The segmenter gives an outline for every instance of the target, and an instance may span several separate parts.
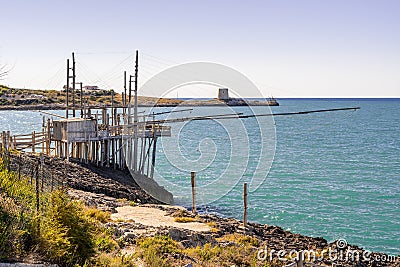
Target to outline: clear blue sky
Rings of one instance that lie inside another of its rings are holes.
[[[198,61],[207,61],[221,63],[234,68],[246,75],[257,84],[264,94],[279,97],[328,97],[333,96],[354,97],[400,97],[400,0],[353,0],[245,1],[224,0],[204,1],[101,1],[14,0],[2,1],[0,20],[0,62],[12,68],[8,78],[0,82],[13,87],[60,89],[65,82],[65,61],[72,51],[76,51],[78,79],[87,84],[98,83],[103,87],[114,88],[119,92],[122,87],[122,69],[133,70],[133,52],[138,49],[141,55],[141,83],[166,67],[179,63]]]

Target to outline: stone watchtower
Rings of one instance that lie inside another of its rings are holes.
[[[220,88],[219,91],[218,96],[218,100],[229,100],[228,88]]]

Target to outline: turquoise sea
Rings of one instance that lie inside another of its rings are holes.
[[[277,225],[294,232],[312,236],[321,236],[330,241],[341,239],[369,250],[383,252],[396,255],[400,254],[400,99],[278,99],[280,106],[271,108],[273,113],[360,106],[361,110],[290,116],[274,117],[276,133],[276,148],[272,166],[265,180],[257,190],[249,194],[249,221]],[[187,185],[190,180],[190,174],[175,166],[174,157],[184,156],[195,162],[196,157],[207,154],[207,144],[214,148],[212,162],[197,173],[198,183],[202,184],[202,179],[208,182],[223,172],[230,158],[232,132],[226,133],[225,128],[212,121],[199,121],[181,129],[178,142],[180,155],[166,155],[163,147],[159,145],[157,159],[157,169],[164,178],[177,184]],[[243,148],[250,147],[250,160],[246,159],[248,165],[242,179],[226,194],[218,200],[201,207],[202,211],[214,212],[226,216],[242,219],[242,181],[250,179],[258,162],[251,160],[252,152],[256,152],[260,139],[256,131],[252,131],[252,120],[248,119],[245,124],[251,144],[243,144]],[[35,130],[39,131],[42,118],[38,112],[24,111],[0,111],[0,122],[3,130],[10,130],[14,133],[25,133]],[[190,206],[190,192],[185,191],[175,193],[178,204]],[[246,107],[235,107],[233,111],[247,113]],[[199,152],[199,143],[204,140]],[[60,110],[53,113],[64,114]],[[208,142],[213,139],[214,145]],[[235,163],[229,168],[235,168]]]

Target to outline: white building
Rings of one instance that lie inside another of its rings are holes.
[[[83,90],[88,91],[99,91],[100,90],[98,86],[83,86]]]

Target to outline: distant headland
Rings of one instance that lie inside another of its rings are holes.
[[[33,89],[11,88],[6,86],[0,85],[0,110],[52,110],[65,109],[66,92],[65,87],[62,91],[54,90],[41,90]],[[213,99],[192,99],[188,100],[168,98],[162,98],[143,96],[138,96],[138,105],[144,107],[154,107],[152,106],[163,107],[190,106],[280,106],[276,99],[272,97],[267,100],[234,98],[229,97],[228,88],[221,88],[218,92],[218,97]],[[76,92],[76,106],[79,107],[83,104],[87,107],[124,107],[123,95],[112,90],[108,90],[100,89],[96,86],[85,86],[83,90]]]

